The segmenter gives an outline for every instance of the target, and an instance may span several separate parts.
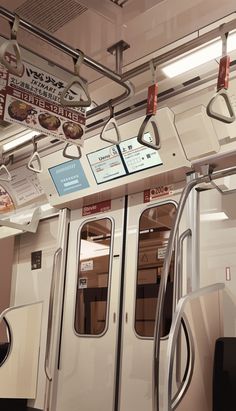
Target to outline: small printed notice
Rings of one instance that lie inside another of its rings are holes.
[[[44,194],[43,190],[35,173],[29,170],[24,166],[13,170],[11,170],[12,181],[7,181],[1,182],[4,188],[14,203],[15,207],[20,206],[31,201],[36,199],[40,196]],[[8,201],[10,209],[12,206],[9,202],[10,200],[5,197],[4,202]]]
[[[79,160],[73,160],[58,165],[48,169],[51,176],[55,186],[58,192],[59,196],[61,196],[78,191],[82,190],[89,187],[89,184],[81,164]]]
[[[83,289],[87,288],[88,284],[88,278],[86,277],[83,277],[79,278],[79,287],[77,288],[82,289]]]
[[[90,260],[86,261],[82,261],[81,264],[80,270],[83,271],[89,271],[93,270],[93,260]]]
[[[166,251],[167,247],[160,247],[159,249],[158,247],[158,251],[157,255],[158,259],[164,259],[166,254]]]

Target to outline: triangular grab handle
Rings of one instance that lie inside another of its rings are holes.
[[[114,117],[110,117],[110,118],[104,126],[100,135],[101,140],[108,142],[112,144],[117,145],[121,142],[121,137],[117,123],[115,118]],[[109,138],[106,136],[107,132],[107,130],[112,124],[113,126],[114,131],[115,129],[116,139]]]
[[[80,77],[76,76],[74,76],[65,88],[61,94],[60,99],[60,103],[62,106],[75,107],[88,107],[90,106],[92,102],[91,98],[89,94],[87,84]],[[87,100],[71,100],[66,99],[66,96],[69,91],[73,85],[78,84],[80,89],[83,91],[86,96]]]
[[[27,168],[32,171],[36,173],[41,173],[43,171],[40,157],[37,151],[35,151],[32,155],[27,165]],[[37,165],[36,168],[33,164],[36,160]]]
[[[5,165],[3,163],[0,167],[0,181],[5,181],[9,182],[12,181],[12,177],[9,171]]]
[[[159,134],[157,122],[155,116],[151,115],[147,115],[149,116],[146,116],[139,130],[137,141],[141,144],[147,147],[157,150],[159,150],[161,146],[160,138],[160,134]],[[149,124],[151,124],[154,134],[155,143],[153,143],[149,142],[144,139],[146,129],[148,128]]]
[[[77,146],[73,145],[77,148],[78,154],[77,156],[72,155],[67,153],[67,150],[70,145],[71,147],[71,144],[69,143],[67,143],[64,148],[63,151],[63,156],[66,158],[73,160],[77,160],[81,158],[82,157],[82,153],[80,147],[76,145]]]
[[[21,58],[21,54],[19,46],[16,37],[17,37],[17,33],[19,26],[20,21],[19,16],[15,16],[15,18],[12,29],[11,34],[11,38],[10,40],[6,40],[0,47],[0,61],[7,69],[11,74],[21,77],[24,71],[24,66]],[[15,65],[11,63],[7,60],[7,54],[6,56],[7,51],[12,47],[13,48],[15,55],[16,61]]]
[[[91,105],[92,101],[88,91],[87,83],[81,78],[80,73],[80,68],[83,62],[84,56],[83,52],[79,51],[78,50],[79,54],[77,61],[75,62],[74,69],[74,75],[71,80],[64,89],[60,97],[60,102],[62,106],[77,107],[88,107]],[[71,87],[76,84],[79,85],[80,90],[82,90],[86,96],[87,100],[73,100],[71,101],[65,98]]]
[[[235,113],[231,102],[227,92],[225,89],[221,89],[214,95],[210,101],[207,106],[206,111],[209,117],[216,119],[224,123],[225,123],[229,124],[234,122],[235,120]],[[215,102],[218,98],[218,97],[222,97],[224,100],[230,116],[226,116],[218,112],[214,111],[213,107]]]

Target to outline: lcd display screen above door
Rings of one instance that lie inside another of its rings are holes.
[[[137,136],[119,143],[119,145],[113,145],[95,152],[87,154],[88,160],[97,184],[103,183],[138,172],[157,166],[163,165],[163,163],[157,150],[144,146],[137,141]],[[153,142],[150,133],[145,133],[144,138],[149,142]]]

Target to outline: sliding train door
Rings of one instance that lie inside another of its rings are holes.
[[[134,411],[152,411],[152,388],[153,340],[157,298],[168,239],[175,214],[179,195],[171,193],[162,197],[157,189],[155,198],[147,203],[143,193],[136,194],[129,197],[126,251],[125,260],[125,273],[123,323],[122,338],[120,391],[119,410],[124,411],[136,410]],[[163,339],[161,343],[161,360],[165,355],[168,335],[172,319],[172,308],[175,256],[173,255],[168,280],[163,323]]]
[[[111,200],[110,206],[105,206],[106,212],[104,212],[103,205],[99,205],[99,211],[96,215],[96,206],[86,207],[82,210],[72,211],[70,227],[68,257],[66,286],[64,304],[64,314],[61,343],[61,350],[59,362],[58,383],[57,392],[55,396],[55,404],[53,409],[57,411],[88,411],[99,410],[110,411],[114,409],[115,396],[116,366],[119,314],[119,299],[121,283],[123,223],[124,217],[124,199]],[[85,216],[81,214],[90,212],[95,214]]]
[[[61,348],[58,366],[58,384],[54,399],[53,411],[79,411],[94,411],[98,409],[106,411],[152,411],[152,380],[153,342],[155,315],[159,287],[168,239],[175,214],[179,193],[170,193],[160,198],[150,199],[148,203],[144,202],[144,192],[122,199],[112,200],[110,210],[100,212],[101,205],[91,206],[91,210],[95,209],[95,214],[84,216],[88,209],[72,211],[70,227],[68,257],[64,304],[64,314],[61,339]],[[169,331],[172,319],[172,307],[175,257],[173,254],[167,289],[163,327],[162,355],[164,355]]]

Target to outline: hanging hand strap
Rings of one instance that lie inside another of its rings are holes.
[[[91,98],[89,94],[87,85],[84,80],[80,77],[80,68],[83,62],[84,56],[84,55],[80,50],[79,52],[79,56],[74,66],[74,72],[75,74],[65,88],[61,94],[60,99],[60,103],[62,106],[77,107],[88,107],[92,104]],[[72,86],[77,84],[79,86],[80,90],[82,90],[86,96],[87,100],[73,100],[71,101],[67,99],[66,98],[67,95]]]
[[[17,40],[17,33],[19,28],[20,20],[19,16],[16,15],[15,18],[14,22],[12,26],[11,35],[11,39],[4,42],[0,47],[0,62],[6,67],[9,72],[10,73],[17,76],[22,76],[22,75],[24,71],[24,66],[22,62],[20,49]],[[15,54],[15,58],[16,60],[15,64],[8,61],[7,50],[12,47],[13,49]]]
[[[39,154],[37,150],[37,142],[36,144],[34,136],[32,140],[33,146],[33,153],[27,165],[27,168],[32,171],[36,173],[40,173],[43,171],[41,161]],[[36,161],[37,165],[35,166],[34,164]]]
[[[69,143],[67,143],[64,148],[63,151],[63,156],[66,158],[73,160],[78,160],[82,157],[82,153],[80,147],[76,145],[77,146],[73,145],[77,148],[78,154],[79,155],[75,156],[70,154],[68,154],[67,150],[71,144]]]
[[[110,116],[107,122],[104,126],[100,135],[101,140],[108,142],[112,144],[117,145],[121,142],[121,138],[118,126],[116,120],[114,116],[114,108],[110,101]],[[107,137],[107,133],[108,129],[110,126],[113,126],[113,131],[115,131],[115,139]]]
[[[235,115],[234,110],[232,105],[227,91],[229,86],[230,62],[230,57],[227,53],[227,43],[228,33],[224,33],[222,30],[221,39],[222,37],[222,56],[219,63],[219,67],[217,85],[217,92],[210,101],[207,107],[207,114],[211,117],[225,123],[231,123],[235,121]],[[222,97],[224,99],[226,106],[229,115],[225,115],[215,111],[213,106],[216,101],[218,97]],[[223,30],[223,25],[221,29]]]
[[[3,159],[2,145],[0,148],[0,159],[1,163],[0,168],[0,181],[6,181],[8,182],[12,181],[12,177],[7,167],[7,165],[13,162],[13,156],[10,156],[8,161],[6,165]]]
[[[153,83],[148,89],[147,105],[146,116],[141,126],[137,137],[137,141],[141,144],[148,147],[156,150],[160,149],[160,137],[158,129],[158,125],[155,117],[157,110],[157,102],[158,84],[156,80],[156,70],[152,59],[150,62],[150,68],[152,76]],[[154,142],[148,141],[145,137],[146,132],[151,125],[153,132]]]

